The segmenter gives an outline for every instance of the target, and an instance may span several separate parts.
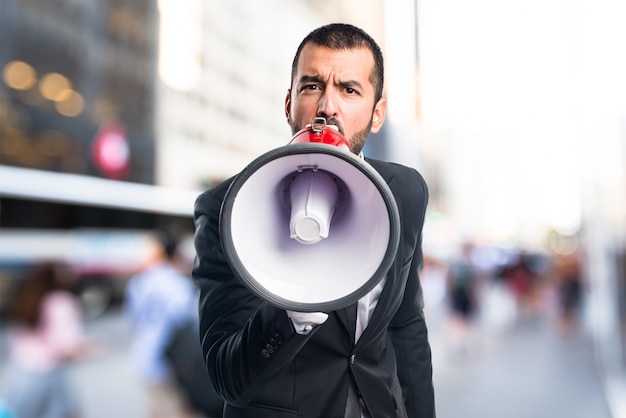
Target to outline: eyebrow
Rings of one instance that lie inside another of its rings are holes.
[[[304,75],[298,80],[298,84],[304,84],[302,83],[312,82],[324,84],[324,80],[320,77],[316,75]],[[341,81],[337,84],[344,87],[349,87],[353,88],[362,89],[363,87],[359,81],[353,80],[347,80],[345,81]]]

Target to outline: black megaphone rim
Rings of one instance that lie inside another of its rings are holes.
[[[297,143],[282,146],[267,152],[258,157],[245,167],[233,180],[226,193],[221,209],[219,226],[222,247],[228,263],[235,275],[252,293],[276,307],[288,310],[303,312],[330,312],[344,308],[356,302],[368,293],[386,276],[392,265],[399,247],[400,237],[400,216],[394,196],[386,182],[378,172],[366,162],[355,155],[333,145],[318,143]],[[389,218],[389,237],[387,249],[379,266],[366,283],[354,291],[342,297],[329,301],[314,303],[304,303],[290,300],[275,294],[269,291],[251,275],[238,255],[233,239],[230,216],[239,191],[252,175],[265,165],[279,158],[299,154],[324,154],[339,158],[347,162],[364,174],[378,190],[386,207]]]

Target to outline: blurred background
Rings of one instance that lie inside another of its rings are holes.
[[[65,261],[79,277],[77,288],[87,331],[104,335],[109,343],[101,356],[72,366],[87,417],[145,417],[145,397],[129,363],[128,346],[132,333],[121,311],[127,279],[143,267],[149,230],[165,229],[179,236],[189,260],[193,257],[193,201],[200,192],[238,172],[256,157],[290,140],[283,109],[293,55],[301,39],[318,25],[340,20],[361,26],[379,42],[385,54],[388,113],[384,129],[368,141],[365,155],[413,166],[425,176],[431,192],[424,237],[425,262],[423,279],[433,350],[438,411],[440,417],[626,417],[626,24],[626,4],[620,0],[474,0],[261,0],[1,0],[0,13],[0,316],[24,270],[44,258]],[[0,380],[7,351],[5,322],[0,331]]]

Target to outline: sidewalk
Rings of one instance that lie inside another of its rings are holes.
[[[591,339],[581,331],[567,337],[558,333],[549,319],[540,317],[532,319],[518,320],[514,326],[506,331],[490,334],[475,328],[466,350],[451,347],[449,336],[442,331],[442,326],[431,327],[431,342],[433,350],[434,376],[438,417],[445,418],[612,418],[602,387],[601,377],[595,363]]]
[[[470,345],[462,351],[451,344],[448,336],[443,333],[441,323],[430,323],[431,344],[433,351],[434,379],[438,418],[619,418],[611,416],[602,388],[599,372],[594,365],[594,356],[590,339],[582,333],[565,337],[558,334],[546,318],[518,322],[511,330],[497,334],[475,331]],[[85,410],[84,418],[143,418],[146,412],[145,394],[135,375],[129,355],[130,330],[119,313],[115,312],[88,324],[89,333],[106,335],[109,339],[109,346],[104,356],[96,360],[78,363],[73,368],[72,374]],[[4,340],[0,331],[0,380],[2,376],[5,349]]]

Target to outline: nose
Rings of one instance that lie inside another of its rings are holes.
[[[326,118],[327,120],[336,116],[337,112],[337,101],[335,95],[331,89],[326,89],[318,102],[317,115]]]

